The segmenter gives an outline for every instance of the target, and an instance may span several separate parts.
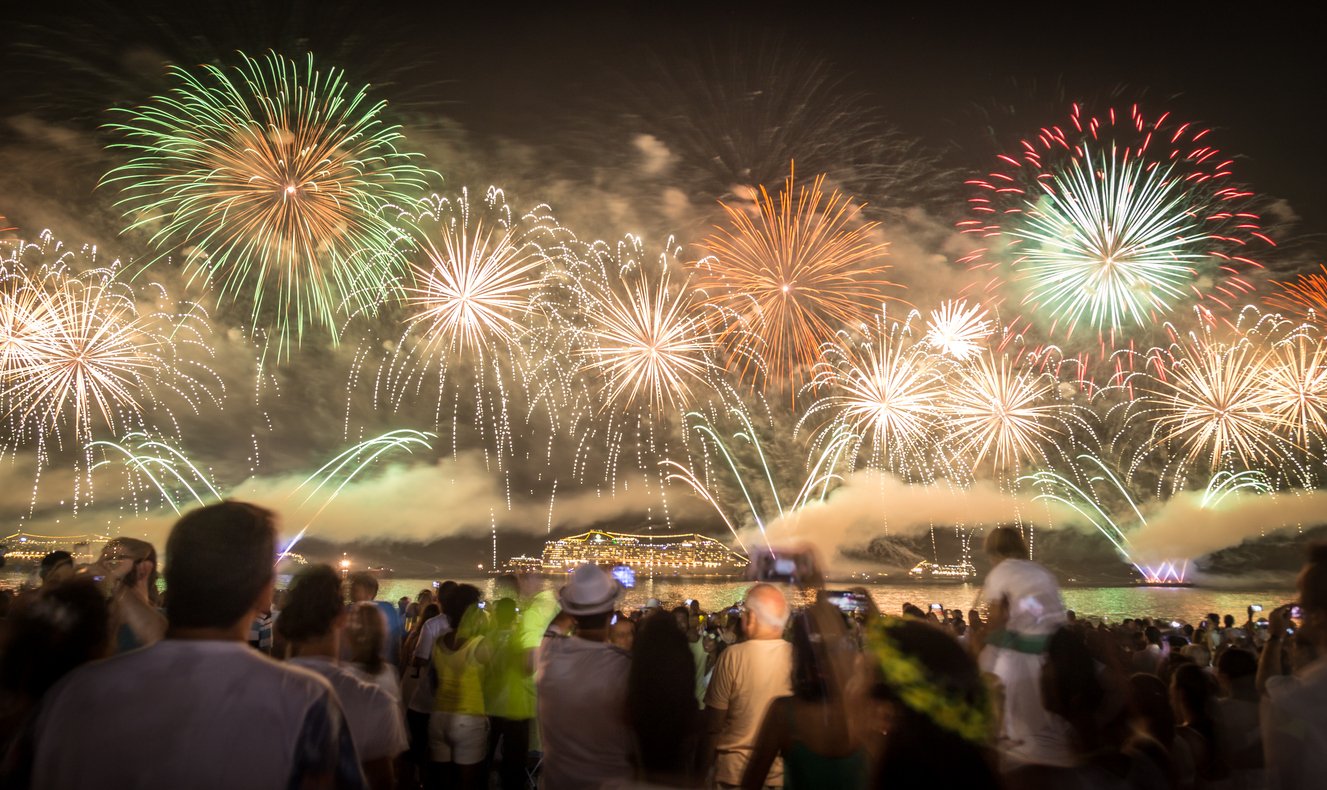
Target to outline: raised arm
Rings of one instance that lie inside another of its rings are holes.
[[[1277,607],[1268,617],[1268,637],[1260,656],[1256,678],[1256,687],[1260,695],[1267,694],[1267,684],[1270,678],[1283,674],[1282,653],[1286,631],[1290,623],[1289,616],[1291,605]]]

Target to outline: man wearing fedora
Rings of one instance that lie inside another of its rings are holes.
[[[538,656],[536,679],[538,701],[537,720],[544,753],[540,785],[547,790],[598,787],[632,780],[634,742],[626,708],[630,655],[607,641],[611,616],[623,592],[619,584],[600,568],[589,564],[578,567],[558,595],[561,613],[546,634]]]

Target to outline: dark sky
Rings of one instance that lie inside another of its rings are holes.
[[[95,61],[129,48],[135,38],[161,45],[171,29],[203,31],[218,48],[261,49],[267,36],[296,37],[324,50],[352,36],[361,39],[350,50],[436,84],[429,93],[446,97],[447,112],[475,131],[533,138],[565,124],[619,81],[645,74],[643,62],[769,42],[830,62],[878,103],[881,117],[949,151],[952,165],[965,169],[985,166],[994,150],[983,122],[996,106],[1018,110],[996,134],[1011,146],[1020,134],[1062,120],[1072,99],[1092,103],[1141,101],[1154,114],[1163,110],[1218,128],[1218,146],[1242,158],[1237,174],[1261,194],[1286,199],[1302,218],[1296,236],[1327,234],[1327,196],[1321,186],[1327,167],[1323,135],[1327,112],[1327,25],[1321,12],[1289,13],[1269,4],[1178,4],[1174,10],[1158,10],[1155,3],[1028,4],[664,2],[485,4],[463,10],[452,2],[276,2],[265,0],[196,3],[147,0],[90,0],[81,3],[29,4],[7,10],[6,57],[21,57],[33,44]],[[0,97],[5,114],[27,111],[31,99],[21,87]],[[186,58],[193,44],[175,41],[173,50]],[[1321,257],[1322,240],[1308,242]]]
[[[1220,148],[1241,157],[1238,174],[1262,194],[1287,200],[1302,219],[1299,234],[1327,233],[1327,147],[1323,138],[1327,112],[1327,25],[1321,12],[1301,16],[1252,4],[1186,4],[1174,10],[1156,10],[1156,4],[1057,4],[1052,12],[1021,4],[988,4],[974,8],[948,3],[841,4],[810,2],[784,5],[767,3],[693,3],[541,4],[516,12],[507,8],[458,15],[448,11],[422,12],[427,22],[413,32],[421,50],[432,50],[451,79],[458,113],[509,132],[523,128],[537,130],[539,114],[553,114],[602,85],[606,75],[634,70],[644,53],[685,52],[773,39],[827,60],[846,72],[852,85],[877,97],[882,115],[909,132],[954,149],[955,166],[984,166],[991,153],[986,133],[977,128],[991,107],[1016,108],[1019,120],[1002,131],[1012,145],[1020,132],[1063,120],[1069,101],[1142,103],[1154,114],[1165,111],[1218,128]]]

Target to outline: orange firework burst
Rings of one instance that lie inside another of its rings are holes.
[[[789,380],[814,366],[824,343],[832,341],[838,328],[870,323],[893,284],[882,277],[889,267],[878,260],[886,253],[886,245],[873,239],[877,223],[860,220],[861,207],[835,191],[825,198],[823,175],[795,190],[795,173],[791,169],[777,200],[762,186],[753,213],[746,207],[722,203],[728,222],[703,242],[709,255],[694,266],[698,289],[707,294],[706,304],[717,308],[718,342],[742,357],[741,374],[745,377],[757,367],[744,351],[754,341],[772,382]]]
[[[1299,274],[1294,281],[1273,283],[1280,291],[1269,296],[1265,301],[1268,307],[1281,311],[1301,320],[1312,322],[1314,317],[1320,322],[1327,318],[1327,265],[1320,265],[1321,273]]]

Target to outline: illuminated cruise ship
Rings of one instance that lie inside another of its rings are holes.
[[[928,561],[922,561],[909,571],[909,578],[915,580],[963,582],[976,577],[976,569],[971,563],[964,559],[957,563],[951,564],[939,564]]]
[[[109,538],[103,535],[87,534],[59,536],[39,535],[20,531],[0,539],[0,547],[6,562],[22,567],[39,564],[42,558],[52,551],[61,550],[70,552],[76,564],[89,563],[96,559]]]
[[[676,534],[629,534],[592,530],[584,533],[546,542],[541,559],[541,571],[548,573],[566,572],[584,563],[608,566],[626,565],[641,573],[668,576],[726,576],[741,573],[747,565],[747,559],[729,549],[720,541],[698,533]]]

